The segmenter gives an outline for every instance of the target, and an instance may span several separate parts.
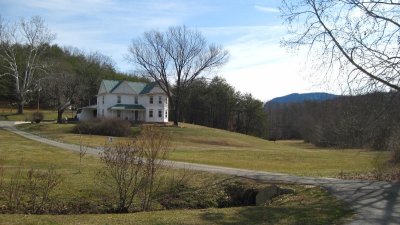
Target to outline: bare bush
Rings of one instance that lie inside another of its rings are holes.
[[[129,209],[133,207],[134,198],[140,194],[142,206],[141,207],[142,210],[150,210],[155,194],[159,187],[161,177],[160,174],[161,168],[171,148],[168,136],[159,128],[153,126],[142,126],[141,133],[134,141],[105,146],[104,151],[101,156],[101,160],[106,165],[101,175],[106,178],[110,178],[113,182],[108,185],[118,196],[118,205],[115,210],[117,212],[129,212]]]
[[[105,180],[106,183],[118,197],[117,207],[114,211],[121,213],[126,213],[133,204],[134,197],[136,196],[143,186],[143,181],[144,161],[142,157],[143,153],[141,149],[135,148],[133,142],[128,142],[124,143],[117,143],[119,144],[105,146],[102,154],[101,155],[101,160],[106,166],[100,174]],[[112,183],[108,183],[108,179],[112,179]]]
[[[8,184],[5,184],[5,190],[7,198],[6,197],[7,200],[6,205],[7,209],[13,212],[19,212],[21,208],[21,206],[23,195],[23,184],[22,163],[22,159],[19,164],[15,173],[11,178]]]
[[[79,148],[80,146],[79,151],[79,166],[78,173],[81,173],[82,161],[83,157],[86,155],[88,149],[87,147],[83,145],[82,139],[82,135],[83,134],[79,133]]]
[[[40,123],[44,118],[44,117],[43,113],[39,112],[35,112],[30,116],[30,120],[33,124],[34,122],[36,123]]]
[[[31,213],[38,214],[51,211],[52,207],[52,202],[50,196],[51,194],[62,181],[62,177],[51,165],[46,171],[31,169],[26,172],[24,169],[21,160],[15,172],[8,181],[2,182],[0,187],[1,193],[6,201],[5,208],[9,213]]]
[[[142,209],[145,211],[151,209],[151,206],[154,199],[154,193],[158,190],[159,186],[160,173],[160,169],[163,165],[163,162],[166,158],[168,154],[171,150],[171,145],[169,136],[158,127],[154,126],[142,126],[140,136],[136,139],[135,143],[135,147],[141,151],[145,159],[145,165],[144,178],[145,184],[143,188]]]
[[[49,211],[51,208],[51,202],[50,195],[61,182],[63,178],[55,170],[53,166],[51,166],[45,171],[36,170],[31,168],[27,173],[27,177],[24,181],[24,192],[26,193],[28,200],[27,211],[31,213],[38,214],[44,212],[46,207]]]

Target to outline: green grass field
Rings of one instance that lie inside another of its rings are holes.
[[[31,114],[38,111],[35,109],[24,109],[24,113],[22,114],[17,114],[16,115],[17,111],[16,109],[4,108],[0,108],[0,120],[19,121],[29,121]],[[56,120],[57,118],[57,111],[51,110],[40,110],[40,111],[44,116],[44,120]],[[64,112],[63,117],[73,117],[75,116],[75,112],[74,112],[67,110],[68,111]]]
[[[72,215],[36,215],[0,214],[1,225],[16,224],[134,224],[247,224],[279,224],[283,225],[296,224],[342,224],[352,215],[352,211],[348,209],[345,205],[331,196],[325,191],[317,187],[291,186],[297,193],[293,195],[287,195],[277,199],[269,206],[228,208],[222,209],[183,210],[161,211],[124,214],[94,214]],[[93,156],[85,156],[82,173],[76,173],[79,162],[78,154],[31,141],[0,129],[0,157],[7,174],[21,164],[25,167],[32,167],[38,169],[44,169],[53,164],[59,173],[64,177],[63,182],[55,194],[61,199],[73,201],[94,201],[107,194],[96,182],[96,172],[101,166],[98,158]],[[195,178],[196,182],[202,179],[216,179],[215,175],[203,173]],[[68,130],[69,125],[62,128]]]
[[[341,174],[353,175],[367,173],[373,170],[374,161],[378,158],[385,161],[388,157],[388,152],[380,152],[357,149],[322,149],[300,141],[281,141],[273,142],[254,137],[222,130],[187,124],[183,124],[182,128],[172,127],[164,127],[162,128],[170,134],[174,149],[169,158],[173,160],[206,164],[265,171],[287,173],[296,175],[307,176],[337,177]],[[29,124],[25,125],[21,125],[20,129],[35,133],[64,142],[79,144],[79,135],[71,133],[72,127],[76,125],[68,124],[64,125],[54,124]],[[107,137],[95,135],[83,135],[83,143],[90,146],[101,146],[107,141]],[[114,141],[123,141],[129,138],[115,138]]]

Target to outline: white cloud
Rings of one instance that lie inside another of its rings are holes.
[[[86,51],[99,51],[106,55],[111,56],[121,71],[127,71],[134,68],[123,59],[131,40],[139,36],[145,31],[151,29],[163,29],[172,25],[190,24],[191,19],[195,18],[200,30],[208,41],[224,45],[230,52],[231,58],[229,63],[220,71],[230,84],[242,92],[249,92],[261,100],[265,100],[294,92],[302,92],[315,90],[309,80],[303,78],[308,75],[307,70],[302,69],[304,58],[288,54],[279,44],[281,37],[285,34],[286,28],[276,23],[272,26],[265,26],[261,23],[251,22],[255,24],[262,24],[262,26],[234,26],[235,22],[231,20],[227,23],[219,22],[217,26],[213,26],[215,21],[205,16],[212,15],[203,12],[211,12],[215,14],[220,12],[214,2],[212,4],[196,1],[177,0],[173,1],[153,0],[137,0],[133,1],[111,0],[73,0],[69,1],[49,0],[33,0],[29,1],[3,0],[1,4],[6,2],[9,7],[6,14],[9,18],[22,16],[41,15],[48,23],[51,30],[57,34],[56,44],[73,46]],[[250,4],[248,10],[253,11],[253,5],[256,10],[267,13],[276,13],[279,9]],[[261,16],[270,18],[268,14],[257,14]]]
[[[284,49],[275,43],[264,43],[257,41],[251,41],[244,43],[239,43],[231,45],[227,47],[230,51],[231,55],[231,60],[221,72],[222,76],[226,78],[228,82],[242,92],[252,93],[257,98],[264,101],[280,96],[296,92],[306,92],[311,90],[312,84],[305,79],[302,74],[302,58],[291,55]]]
[[[226,31],[237,32],[234,39],[224,46],[230,53],[230,60],[226,66],[222,69],[220,74],[227,79],[229,83],[242,92],[252,93],[254,97],[264,101],[280,96],[296,92],[301,93],[315,91],[326,91],[325,87],[319,85],[311,76],[311,69],[307,66],[306,59],[306,51],[300,52],[296,55],[287,52],[285,48],[280,46],[281,37],[285,34],[284,27],[274,26],[276,27],[255,27],[233,28],[222,28],[219,30]]]
[[[274,7],[267,7],[263,6],[255,5],[254,8],[259,11],[269,13],[279,13],[279,9]]]

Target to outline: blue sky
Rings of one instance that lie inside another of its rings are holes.
[[[264,101],[283,95],[298,92],[325,91],[326,88],[310,80],[304,57],[288,53],[286,49],[280,47],[280,41],[285,34],[286,29],[281,20],[278,8],[281,0],[171,0],[167,1],[157,0],[64,0],[0,0],[0,14],[6,21],[16,21],[20,17],[27,17],[38,15],[44,18],[49,27],[57,36],[56,43],[62,46],[73,46],[86,51],[97,51],[111,57],[115,62],[118,70],[126,72],[134,69],[133,65],[124,60],[128,47],[132,39],[139,37],[146,31],[153,29],[163,30],[170,26],[183,25],[200,30],[208,41],[220,44],[230,51],[230,60],[228,64],[214,74],[222,76],[239,91],[251,93],[257,98]]]

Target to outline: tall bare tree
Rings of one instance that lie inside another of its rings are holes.
[[[202,74],[217,68],[225,64],[228,59],[228,52],[221,47],[213,44],[208,45],[205,39],[200,32],[189,29],[183,25],[178,27],[170,27],[167,31],[163,32],[154,30],[144,33],[143,37],[134,40],[129,48],[129,57],[130,61],[137,65],[138,69],[153,79],[167,94],[174,112],[174,125],[178,125],[179,115],[179,106],[181,102],[181,89],[190,86],[193,81]],[[175,85],[175,92],[173,97],[171,90]]]
[[[43,72],[46,68],[46,64],[42,59],[42,54],[51,41],[54,40],[55,36],[47,27],[41,17],[36,16],[28,20],[21,18],[18,23],[6,23],[0,17],[0,65],[7,72],[0,74],[0,77],[5,76],[12,76],[15,84],[15,95],[18,102],[18,113],[23,113],[23,107],[27,101],[27,96],[34,87],[39,72]]]
[[[351,89],[355,89],[365,93],[374,90],[391,90],[400,91],[400,50],[399,46],[400,40],[400,2],[391,0],[284,0],[281,10],[288,25],[291,36],[282,42],[287,46],[295,48],[307,45],[312,53],[317,53],[319,63],[330,69],[339,67],[339,74],[343,74],[344,81]]]
[[[64,72],[51,74],[47,76],[41,83],[45,88],[43,89],[46,94],[48,98],[52,99],[57,110],[57,123],[62,123],[62,116],[64,112],[68,107],[72,105],[74,101],[78,98],[79,91],[81,87],[80,77],[73,72],[66,71],[62,71]]]

